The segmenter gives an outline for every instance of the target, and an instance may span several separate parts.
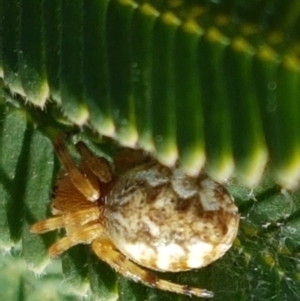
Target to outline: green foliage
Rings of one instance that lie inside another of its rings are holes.
[[[46,274],[42,279],[38,279],[33,273],[29,271],[25,261],[18,257],[7,255],[4,257],[0,257],[1,272],[0,275],[0,285],[1,289],[0,296],[1,300],[17,301],[37,301],[41,300],[50,301],[74,301],[78,299],[78,297],[70,292],[68,285],[63,283],[61,273],[61,269],[58,263],[53,264],[46,269]]]
[[[34,235],[29,232],[29,225],[49,215],[49,206],[51,191],[58,169],[51,142],[42,126],[35,129],[32,122],[34,115],[28,110],[15,108],[11,105],[2,103],[0,107],[1,114],[0,123],[0,151],[1,155],[0,176],[0,212],[1,216],[0,233],[1,248],[22,258],[14,258],[14,269],[21,269],[22,277],[16,276],[10,286],[17,287],[23,292],[23,282],[28,281],[23,274],[30,278],[38,296],[51,287],[51,296],[55,295],[56,300],[69,300],[73,296],[84,296],[89,300],[115,300],[118,295],[119,300],[190,300],[190,297],[185,297],[150,289],[117,276],[107,265],[99,261],[87,246],[77,246],[62,256],[62,271],[65,279],[60,278],[57,271],[52,283],[52,276],[47,271],[60,260],[51,261],[47,254],[47,249],[56,238],[56,234]],[[298,268],[299,256],[300,195],[298,191],[293,193],[283,190],[273,182],[272,177],[267,177],[252,191],[233,179],[227,187],[238,204],[241,215],[241,224],[238,238],[230,251],[221,259],[208,267],[195,271],[173,274],[162,274],[161,276],[175,281],[213,290],[216,295],[215,300],[249,300],[268,300],[275,297],[279,300],[289,300],[296,299],[300,291],[299,272]],[[104,150],[107,154],[112,150],[109,144],[94,144],[85,132],[74,138],[86,141],[95,152],[101,154]],[[46,275],[40,279],[34,279],[31,274],[41,274],[47,266]],[[41,111],[38,115],[45,122],[51,111],[46,113]],[[66,295],[61,294],[61,284],[64,285]],[[20,300],[31,300],[25,293],[24,297]],[[1,277],[7,277],[5,268]],[[9,260],[8,267],[13,261]],[[10,294],[3,290],[3,294]]]
[[[28,233],[30,224],[49,215],[49,204],[51,189],[59,168],[49,138],[57,131],[74,131],[73,125],[84,125],[84,130],[79,139],[85,139],[97,153],[106,150],[108,154],[114,145],[104,144],[100,136],[100,146],[92,142],[98,134],[111,137],[122,145],[140,147],[150,152],[164,163],[171,164],[178,158],[182,167],[189,173],[195,173],[205,162],[205,168],[216,180],[233,176],[227,187],[235,198],[241,213],[241,227],[235,245],[221,260],[203,269],[175,275],[161,275],[175,281],[213,290],[216,295],[215,300],[297,300],[300,290],[299,252],[300,202],[299,191],[292,192],[279,188],[278,183],[287,188],[297,186],[300,176],[299,111],[300,107],[299,62],[299,1],[252,1],[248,0],[228,1],[154,1],[92,0],[88,1],[72,0],[0,0],[0,135],[0,247],[16,257],[2,259],[0,300],[75,300],[81,295],[93,300],[191,300],[190,298],[153,290],[119,277],[106,265],[98,261],[87,247],[76,247],[62,257],[64,280],[57,268],[57,260],[50,265],[47,249],[56,238],[56,233],[39,236]],[[41,279],[35,279],[31,271],[40,274],[47,266],[46,275]],[[244,184],[255,187],[253,190],[246,188]]]
[[[255,186],[260,180],[268,160],[277,183],[289,188],[295,187],[300,178],[300,144],[298,129],[300,125],[298,116],[300,89],[299,41],[298,37],[300,4],[294,0],[248,1],[153,1],[93,0],[87,1],[19,0],[1,1],[0,36],[0,73],[6,86],[13,92],[21,95],[32,104],[42,107],[50,100],[55,101],[68,119],[74,124],[87,125],[98,133],[112,137],[124,146],[138,146],[150,152],[165,164],[172,165],[178,159],[183,169],[190,174],[196,174],[204,164],[210,175],[219,181],[236,173],[241,181],[248,186]]]

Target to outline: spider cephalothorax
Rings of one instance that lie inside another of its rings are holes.
[[[50,247],[49,252],[52,257],[56,257],[71,247],[80,243],[91,244],[93,250],[100,259],[106,262],[118,272],[129,278],[143,282],[147,285],[178,293],[203,297],[212,297],[213,293],[207,290],[181,285],[161,279],[144,268],[161,271],[175,272],[204,267],[222,256],[231,246],[237,234],[239,219],[238,211],[232,199],[224,187],[203,174],[196,178],[187,177],[177,168],[171,169],[151,160],[128,170],[117,177],[113,173],[107,159],[95,157],[82,142],[77,143],[76,147],[82,158],[78,167],[74,164],[61,139],[55,139],[54,144],[57,154],[65,169],[58,178],[56,188],[52,202],[52,212],[54,217],[35,223],[30,230],[35,233],[42,233],[61,228],[66,229],[66,235]]]

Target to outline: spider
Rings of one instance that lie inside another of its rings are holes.
[[[150,271],[175,272],[201,268],[220,258],[231,246],[237,234],[239,219],[238,211],[231,197],[224,187],[210,179],[206,174],[202,173],[196,178],[186,176],[177,168],[168,168],[153,160],[149,160],[118,175],[114,174],[108,161],[102,157],[96,157],[83,142],[77,142],[76,148],[82,158],[78,165],[74,163],[61,138],[56,138],[53,143],[58,157],[65,169],[58,178],[51,206],[53,217],[38,222],[32,225],[31,232],[39,234],[62,228],[66,230],[66,235],[53,244],[49,249],[50,256],[55,258],[76,244],[91,244],[92,249],[98,257],[124,276],[152,287],[181,294],[203,297],[213,297],[213,292],[203,289],[174,283],[160,278]]]

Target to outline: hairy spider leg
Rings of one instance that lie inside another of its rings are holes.
[[[165,280],[161,279],[152,273],[144,269],[128,259],[121,253],[116,249],[112,241],[107,237],[101,236],[92,242],[92,248],[96,255],[103,261],[104,261],[114,268],[118,273],[135,281],[139,281],[143,283],[148,286],[163,290],[191,296],[193,295],[204,298],[209,298],[213,297],[213,292],[203,289],[178,284]]]
[[[88,179],[81,172],[77,166],[76,166],[67,150],[61,138],[56,138],[53,143],[58,157],[65,168],[73,184],[86,198],[88,200],[93,202],[99,199],[100,195],[100,191],[95,188]]]
[[[98,222],[93,222],[81,228],[79,226],[78,230],[73,231],[66,236],[62,238],[59,240],[49,248],[49,255],[52,257],[57,257],[70,248],[78,244],[89,244],[103,233],[103,226]]]
[[[97,207],[92,207],[87,209],[83,209],[77,212],[76,211],[65,215],[66,216],[59,216],[46,219],[47,220],[40,221],[32,225],[30,230],[32,233],[39,234],[45,233],[51,231],[58,230],[56,229],[66,228],[68,232],[72,232],[74,228],[75,230],[79,225],[81,226],[98,219],[100,214],[100,209]]]
[[[61,216],[57,216],[59,217],[55,217],[40,221],[32,225],[30,229],[31,233],[40,234],[59,229],[64,227],[64,218]]]
[[[105,158],[101,157],[96,157],[82,141],[80,141],[75,145],[77,150],[81,156],[85,164],[90,171],[95,175],[96,175],[101,182],[106,183],[110,182],[112,179],[112,175],[113,173],[109,163]]]

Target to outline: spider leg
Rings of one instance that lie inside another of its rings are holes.
[[[49,248],[49,255],[52,257],[57,257],[70,248],[78,244],[89,244],[99,236],[103,233],[103,227],[97,222],[90,224],[84,226],[78,230],[75,230],[59,240]]]
[[[47,220],[40,221],[32,225],[30,231],[33,233],[40,234],[48,232],[62,228],[66,228],[67,232],[71,232],[75,230],[80,226],[84,225],[90,222],[98,219],[101,213],[99,207],[90,207],[92,208],[82,209],[79,211],[75,211],[65,215],[66,216],[59,216],[46,219]]]
[[[55,217],[40,221],[32,225],[30,229],[31,232],[36,234],[40,234],[55,230],[64,227],[64,220],[62,216],[57,216],[59,217]]]
[[[102,236],[93,241],[92,246],[93,250],[99,258],[107,263],[115,269],[119,273],[126,277],[131,279],[135,281],[139,281],[143,283],[148,286],[157,288],[162,290],[169,291],[181,294],[190,295],[188,296],[194,295],[199,297],[208,298],[213,297],[213,293],[204,289],[201,289],[184,285],[177,284],[166,280],[161,279],[157,276],[139,266],[135,263],[131,261],[127,258],[121,253],[117,250],[110,239]]]
[[[75,229],[92,221],[99,219],[101,212],[99,207],[95,206],[90,208],[84,209],[80,209],[79,211],[75,211],[66,215],[64,219],[65,219],[65,227],[74,227]]]
[[[149,161],[151,159],[150,158],[144,151],[131,149],[124,149],[119,152],[115,154],[113,158],[116,170],[118,174],[121,174],[125,172],[130,169]]]
[[[54,146],[58,157],[66,169],[73,184],[89,201],[96,201],[100,196],[100,191],[94,188],[90,181],[83,175],[73,161],[66,148],[61,138],[58,138],[54,140]]]
[[[92,153],[85,144],[81,141],[80,141],[76,144],[76,148],[79,153],[90,171],[99,178],[101,182],[107,183],[111,181],[112,179],[112,175],[113,173],[109,163],[105,158],[101,157],[97,157],[92,154]]]

